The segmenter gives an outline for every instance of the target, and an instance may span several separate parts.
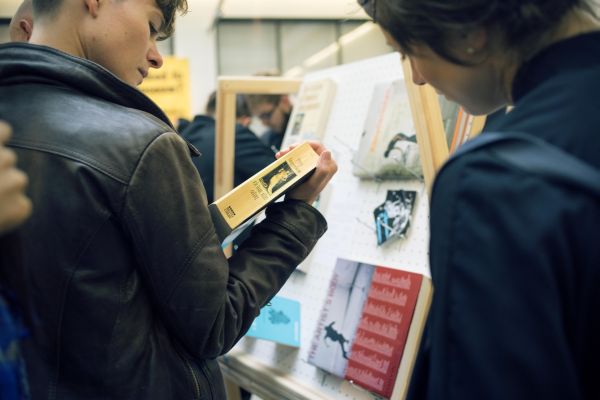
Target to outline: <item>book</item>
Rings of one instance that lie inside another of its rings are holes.
[[[459,114],[460,105],[455,102],[448,100],[444,95],[437,95],[440,106],[440,110],[447,144],[450,148],[451,143],[453,139],[456,127]]]
[[[402,270],[342,259],[338,259],[330,283],[324,305],[321,311],[308,355],[308,362],[337,376],[345,379],[385,398],[405,398],[430,303],[432,293],[430,280],[422,275]]]
[[[469,139],[474,137],[480,133],[485,123],[485,117],[476,117],[467,113],[462,107],[458,107],[458,111],[455,126],[449,149],[450,153],[454,152]]]
[[[288,146],[302,141],[311,140],[321,141],[325,132],[329,118],[331,107],[336,91],[336,84],[334,80],[329,78],[319,80],[304,82],[301,86],[290,117],[281,147],[282,149]]]
[[[267,305],[262,308],[259,315],[254,321],[245,336],[272,341],[281,344],[293,347],[300,347],[300,302],[279,296],[274,296]]]
[[[419,179],[423,176],[419,153],[419,149],[416,139],[416,132],[413,122],[408,94],[404,80],[402,79],[375,85],[360,141],[359,147],[353,158],[353,174],[362,179]]]
[[[230,243],[249,225],[262,209],[279,198],[291,189],[304,180],[313,172],[316,167],[319,157],[309,143],[303,143],[278,159],[236,187],[231,191],[209,205],[209,210],[218,236],[223,246]]]

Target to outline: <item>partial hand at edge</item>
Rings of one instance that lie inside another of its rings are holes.
[[[0,234],[6,233],[22,223],[31,214],[32,206],[31,201],[25,196],[24,191],[28,181],[27,176],[21,171],[16,168],[16,156],[14,152],[4,146],[11,136],[11,130],[10,126],[0,121]]]
[[[317,198],[319,194],[325,187],[338,170],[337,164],[333,158],[331,152],[324,147],[321,143],[314,141],[309,141],[311,146],[320,157],[316,169],[309,179],[286,194],[286,198],[300,200],[312,204]],[[279,158],[298,145],[293,145],[288,148],[277,153],[275,158]]]

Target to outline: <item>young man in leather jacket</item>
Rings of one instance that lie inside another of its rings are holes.
[[[0,115],[13,126],[14,135],[9,143],[30,179],[28,194],[37,208],[23,230],[25,263],[29,273],[35,322],[32,328],[33,345],[24,348],[32,399],[225,399],[224,386],[215,358],[229,350],[244,334],[261,308],[276,293],[326,229],[325,219],[310,204],[338,168],[330,153],[319,145],[313,145],[320,156],[319,167],[307,182],[291,191],[283,202],[268,207],[266,218],[230,260],[224,256],[208,212],[205,190],[190,157],[196,151],[179,136],[161,110],[135,87],[144,80],[150,68],[160,68],[162,62],[155,40],[172,32],[175,12],[186,10],[185,0],[34,0],[34,28],[30,43],[0,44]]]

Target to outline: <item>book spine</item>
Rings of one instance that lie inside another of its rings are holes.
[[[462,139],[462,133],[464,129],[464,115],[465,113],[462,107],[459,107],[452,140],[450,147],[450,153],[454,152],[460,144]]]

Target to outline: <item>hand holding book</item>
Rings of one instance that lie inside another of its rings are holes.
[[[314,141],[308,141],[315,152],[320,156],[315,171],[307,180],[291,190],[286,195],[287,198],[299,200],[312,204],[317,198],[320,193],[338,170],[337,164],[333,158],[330,151],[325,148],[321,143]],[[276,158],[278,159],[296,147],[298,145],[292,145],[276,154]]]
[[[209,210],[211,214],[217,235],[224,246],[231,242],[240,232],[248,226],[263,208],[285,194],[293,199],[302,201],[312,204],[318,195],[337,170],[337,166],[330,153],[320,144],[316,142],[305,142],[279,153],[275,161],[228,193],[209,205]]]

